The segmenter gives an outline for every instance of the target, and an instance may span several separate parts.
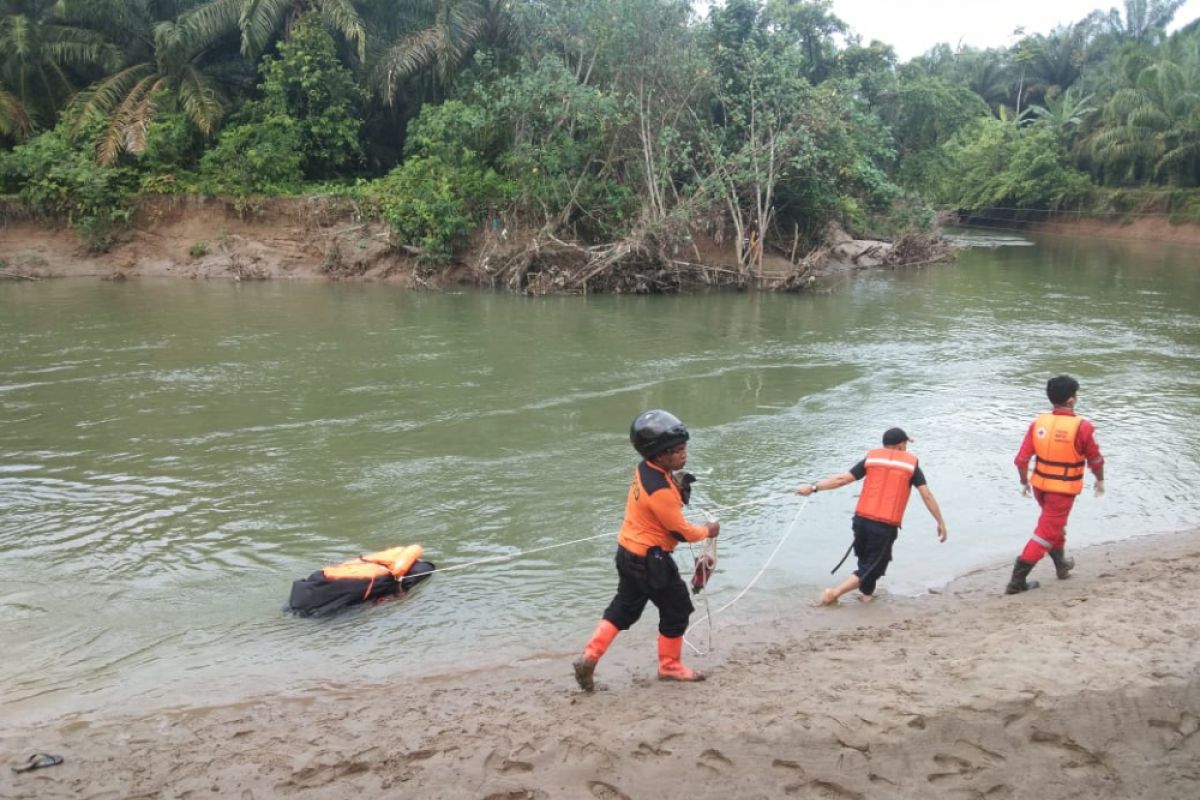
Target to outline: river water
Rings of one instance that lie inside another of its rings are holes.
[[[755,583],[725,618],[742,622],[812,602],[848,543],[854,486],[803,501],[786,493],[800,483],[847,470],[892,424],[906,428],[949,524],[949,543],[938,545],[932,519],[914,498],[884,590],[917,595],[972,569],[1012,560],[1033,528],[1035,505],[1018,494],[1012,459],[1032,414],[1045,408],[1044,380],[1065,371],[1081,380],[1079,412],[1095,420],[1108,463],[1108,495],[1081,497],[1069,528],[1072,547],[1194,527],[1200,517],[1200,275],[1195,248],[1059,239],[983,239],[951,266],[858,275],[810,297],[722,293],[683,297],[528,298],[486,293],[414,294],[379,285],[58,281],[0,284],[0,538],[0,718],[21,719],[229,699],[253,692],[388,679],[572,652],[582,644],[616,584],[611,559],[634,455],[626,439],[629,422],[643,408],[665,407],[683,418],[693,432],[690,469],[699,475],[692,516],[715,510],[723,521],[720,570],[709,588],[714,609]],[[405,599],[323,620],[297,619],[280,611],[294,579],[362,552],[415,541],[445,571]]]

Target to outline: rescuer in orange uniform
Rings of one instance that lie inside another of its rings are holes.
[[[908,452],[909,437],[901,428],[891,428],[884,433],[882,439],[883,447],[869,451],[864,458],[847,472],[798,488],[797,495],[808,496],[820,490],[834,489],[865,478],[852,522],[854,537],[853,546],[859,565],[852,575],[836,587],[823,590],[822,605],[834,605],[843,594],[857,588],[861,590],[863,601],[868,602],[873,599],[878,579],[884,576],[892,556],[892,549],[900,528],[912,488],[916,488],[927,508],[936,521],[939,540],[945,542],[947,531],[938,503],[929,488],[916,456]]]
[[[1070,376],[1060,375],[1047,381],[1046,392],[1054,410],[1039,415],[1029,427],[1015,460],[1023,495],[1028,495],[1032,484],[1033,494],[1041,509],[1036,529],[1015,563],[1013,573],[1005,594],[1016,594],[1039,586],[1038,581],[1027,581],[1030,570],[1049,552],[1059,579],[1068,578],[1075,561],[1065,555],[1066,524],[1076,497],[1082,492],[1085,464],[1094,473],[1096,497],[1104,494],[1104,459],[1095,438],[1094,427],[1091,422],[1075,415],[1074,408],[1077,402],[1078,382]],[[1029,473],[1029,463],[1036,456],[1033,474]]]
[[[684,519],[682,506],[689,500],[691,476],[676,477],[686,464],[689,432],[679,419],[664,410],[649,410],[636,417],[631,426],[630,441],[643,459],[634,469],[615,559],[619,585],[597,628],[574,666],[575,677],[582,690],[593,691],[595,667],[618,633],[631,627],[641,616],[648,600],[659,609],[658,675],[661,680],[698,681],[705,677],[681,664],[683,638],[693,606],[672,554],[677,543],[718,537],[720,526],[716,520],[697,526]]]

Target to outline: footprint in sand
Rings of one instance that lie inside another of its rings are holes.
[[[629,796],[610,784],[600,781],[589,781],[587,785],[592,795],[600,800],[631,800]]]

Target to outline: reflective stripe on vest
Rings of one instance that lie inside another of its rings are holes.
[[[1031,480],[1033,487],[1047,492],[1076,495],[1082,492],[1085,461],[1075,444],[1079,427],[1083,420],[1079,416],[1040,414],[1035,421],[1032,437],[1036,459]]]
[[[919,460],[907,451],[881,448],[869,452],[865,459],[866,474],[862,491],[855,512],[857,516],[900,527],[911,492],[913,476]]]

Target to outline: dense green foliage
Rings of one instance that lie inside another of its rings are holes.
[[[17,194],[32,210],[62,218],[75,227],[89,248],[102,251],[109,243],[118,226],[130,218],[130,201],[136,178],[130,169],[104,167],[97,164],[89,151],[73,146],[59,129],[36,137],[7,154],[0,154],[0,191]]]
[[[239,197],[319,191],[348,193],[389,225],[395,242],[430,260],[447,259],[478,230],[518,226],[589,244],[631,237],[678,246],[695,229],[741,246],[754,230],[793,247],[818,243],[831,221],[860,233],[893,233],[929,222],[931,205],[1007,219],[1062,208],[1111,212],[1153,208],[1182,218],[1195,215],[1200,184],[1200,24],[1167,33],[1183,0],[1130,0],[1045,34],[1015,36],[1009,48],[982,50],[941,45],[902,65],[886,43],[861,41],[834,13],[829,0],[724,0],[699,19],[687,0],[218,0],[78,0],[0,0],[0,191],[20,196],[33,210],[68,218],[94,247],[104,247],[139,193],[197,192]]]
[[[359,188],[356,193],[387,222],[397,241],[411,245],[425,262],[443,261],[450,257],[455,247],[464,243],[472,230],[485,214],[493,216],[507,204],[513,188],[486,164],[476,148],[487,148],[487,142],[497,129],[478,108],[456,101],[448,101],[438,106],[428,106],[411,125],[406,151],[408,157],[385,177]]]

